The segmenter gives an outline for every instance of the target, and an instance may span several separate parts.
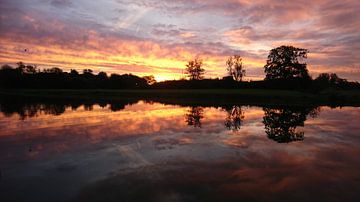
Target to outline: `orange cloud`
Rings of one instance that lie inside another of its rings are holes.
[[[184,76],[182,73],[188,60],[196,56],[201,56],[204,60],[207,77],[216,78],[226,75],[225,61],[229,55],[240,54],[248,71],[247,79],[263,79],[262,69],[270,49],[283,44],[297,45],[310,50],[308,63],[313,74],[321,71],[315,67],[327,67],[327,72],[335,72],[353,80],[360,78],[359,74],[350,74],[343,67],[355,72],[359,64],[357,60],[359,40],[356,32],[360,26],[356,9],[360,3],[348,0],[343,3],[332,1],[325,3],[317,0],[310,3],[301,1],[291,2],[276,2],[265,0],[255,2],[246,0],[206,1],[173,1],[159,2],[151,0],[141,2],[123,1],[111,1],[101,4],[84,4],[84,10],[77,12],[75,4],[59,1],[55,3],[39,2],[31,6],[14,1],[5,0],[0,6],[2,11],[1,18],[0,64],[15,63],[21,61],[45,67],[58,66],[67,70],[71,68],[80,69],[91,68],[97,71],[106,71],[112,73],[132,73],[140,76],[152,74],[159,80],[178,79]]]

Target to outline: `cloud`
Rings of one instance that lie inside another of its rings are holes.
[[[51,3],[52,6],[53,4],[53,6],[62,8],[65,7],[70,7],[72,4],[70,0],[53,0],[49,3]]]
[[[69,67],[75,65],[80,67],[89,65],[95,68],[114,68],[111,70],[120,72],[133,71],[139,74],[161,74],[166,72],[167,76],[160,75],[164,78],[179,78],[181,70],[187,60],[199,54],[207,61],[206,66],[209,77],[222,77],[225,73],[224,62],[228,56],[236,53],[243,56],[245,65],[258,79],[263,76],[262,69],[269,50],[283,44],[310,49],[308,63],[311,74],[316,74],[321,71],[334,72],[353,80],[360,80],[359,73],[360,37],[357,33],[360,28],[359,2],[352,0],[339,1],[332,0],[325,2],[319,0],[311,1],[292,1],[282,2],[263,0],[254,2],[246,0],[205,1],[195,0],[183,0],[167,1],[143,0],[137,1],[119,0],[92,2],[81,0],[75,1],[59,0],[30,2],[4,0],[0,2],[1,14],[1,38],[0,63],[14,62],[18,60],[29,61],[37,64],[54,65]],[[30,49],[30,56],[21,52],[24,48]],[[134,70],[129,70],[130,65]]]

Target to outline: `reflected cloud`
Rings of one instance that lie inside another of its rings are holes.
[[[168,105],[162,103],[129,100],[121,101],[64,101],[52,102],[44,100],[40,102],[1,103],[0,126],[0,156],[2,180],[1,187],[6,199],[15,196],[25,200],[29,198],[36,200],[38,196],[51,198],[55,196],[62,201],[74,196],[68,193],[69,189],[77,191],[81,190],[75,201],[101,201],[105,198],[110,200],[161,201],[177,200],[182,201],[242,201],[304,201],[310,196],[315,201],[351,201],[357,198],[359,183],[357,179],[360,162],[356,155],[360,152],[359,143],[359,126],[357,122],[360,112],[359,108],[353,107],[336,108],[322,107],[311,107],[268,106],[264,107],[232,105],[211,107]],[[305,141],[292,144],[281,144],[277,142],[301,141],[306,136]],[[19,120],[20,114],[25,114],[23,119]]]

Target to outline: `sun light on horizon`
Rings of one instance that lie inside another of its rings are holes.
[[[360,36],[355,34],[360,27],[358,10],[360,2],[351,0],[341,3],[336,1],[305,3],[301,1],[284,3],[270,1],[252,2],[241,0],[236,2],[229,0],[220,3],[216,1],[201,2],[173,1],[158,2],[154,0],[143,0],[139,2],[110,0],[90,3],[84,0],[70,1],[39,1],[28,4],[18,0],[5,0],[1,2],[0,64],[15,64],[20,61],[46,68],[56,66],[66,70],[91,68],[96,72],[103,71],[121,74],[129,73],[140,76],[153,75],[159,81],[181,79],[186,62],[198,56],[204,60],[205,78],[220,78],[226,75],[225,61],[230,55],[238,54],[242,56],[249,80],[264,77],[263,69],[269,50],[281,45],[293,45],[310,50],[307,62],[311,74],[315,76],[321,72],[333,72],[349,80],[360,80],[359,44]],[[343,18],[347,21],[345,26]],[[232,6],[226,6],[230,2]]]

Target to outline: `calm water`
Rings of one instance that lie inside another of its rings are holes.
[[[139,101],[135,103],[126,105],[106,104],[97,105],[76,103],[71,105],[44,104],[2,105],[0,115],[0,201],[178,201],[347,201],[358,201],[360,190],[360,108],[350,107],[337,108],[323,107],[258,107],[248,106],[202,107],[198,106],[186,107]]]

